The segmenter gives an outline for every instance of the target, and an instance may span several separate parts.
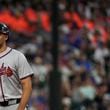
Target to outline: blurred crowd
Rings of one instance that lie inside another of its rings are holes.
[[[110,1],[108,0],[59,0],[58,6],[59,10],[59,19],[58,23],[59,35],[59,58],[58,62],[59,68],[61,72],[62,77],[62,100],[63,110],[110,110],[110,5],[109,7]],[[49,86],[48,82],[50,70],[52,69],[52,56],[51,52],[52,46],[51,23],[51,19],[50,18],[52,13],[51,8],[51,0],[32,0],[34,1],[26,0],[21,1],[19,0],[0,0],[0,22],[6,23],[12,31],[10,33],[8,44],[13,48],[15,48],[24,53],[28,59],[32,67],[35,74],[33,81],[33,85],[34,89],[30,101],[30,105],[32,110],[49,110],[49,106],[48,102],[49,98]]]

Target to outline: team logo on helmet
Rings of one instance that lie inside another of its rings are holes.
[[[4,34],[8,34],[7,35],[9,34],[9,29],[7,25],[3,23],[0,23],[0,32]]]

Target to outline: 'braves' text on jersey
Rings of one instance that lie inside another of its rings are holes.
[[[21,98],[22,92],[22,87],[20,83],[20,79],[22,79],[29,76],[33,74],[33,72],[31,68],[24,55],[20,52],[14,49],[12,49],[8,47],[7,48],[4,52],[0,53],[0,102],[4,101],[4,100],[16,98]]]

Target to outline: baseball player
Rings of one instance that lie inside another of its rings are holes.
[[[4,23],[0,23],[0,110],[27,110],[27,104],[32,91],[32,84],[31,80],[32,78],[33,72],[27,60],[24,55],[20,52],[7,46],[7,40],[9,36],[9,29]]]

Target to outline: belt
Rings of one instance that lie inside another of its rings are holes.
[[[3,102],[0,102],[0,106],[5,106],[3,107],[13,105],[15,104],[18,104],[19,103],[21,99],[20,98],[18,99],[9,99]]]

